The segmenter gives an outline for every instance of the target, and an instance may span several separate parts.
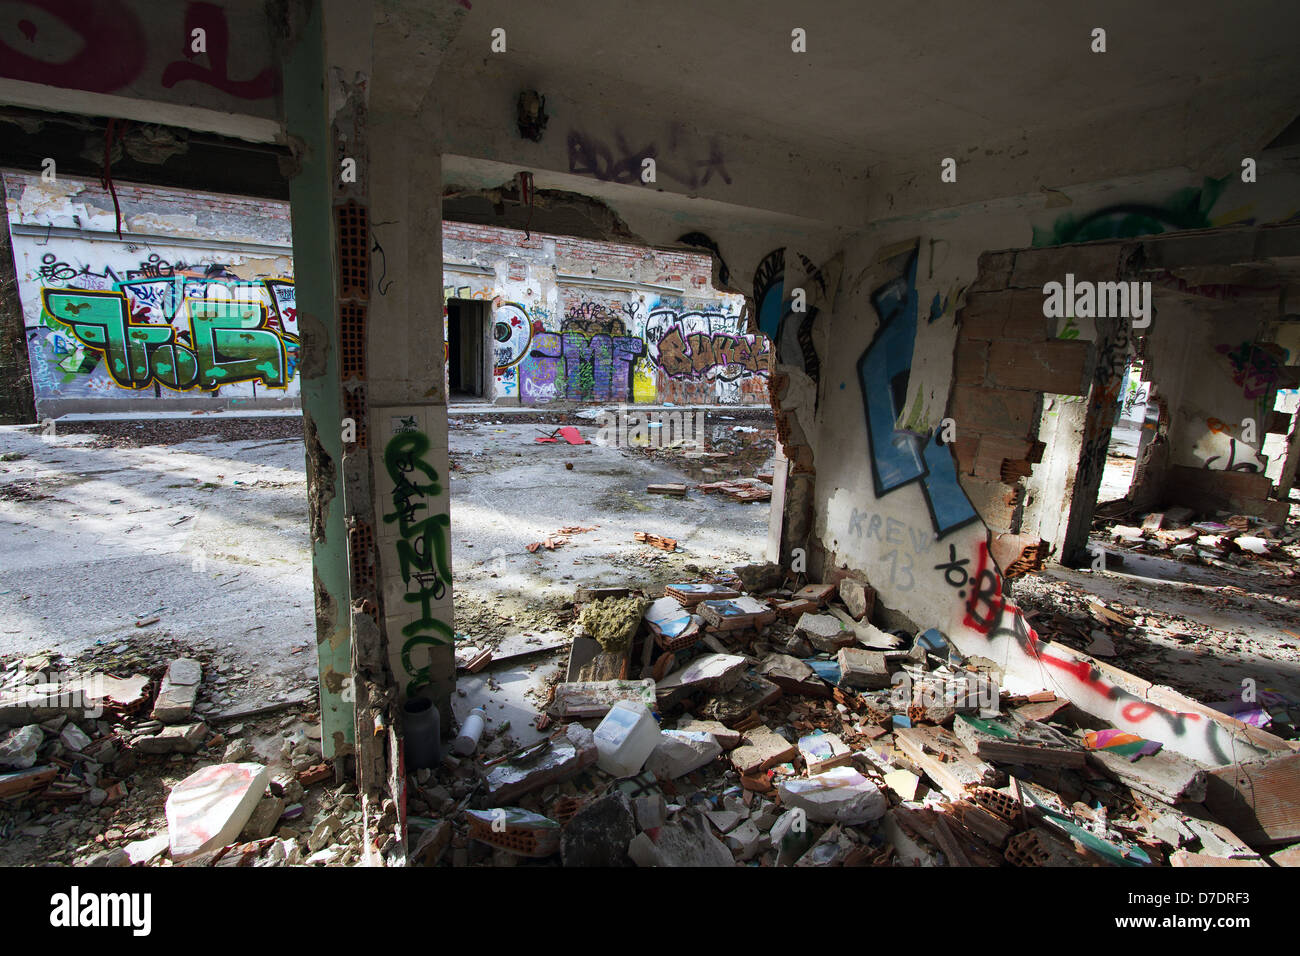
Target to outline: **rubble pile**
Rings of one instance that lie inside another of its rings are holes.
[[[321,758],[319,722],[301,701],[223,711],[225,687],[241,672],[210,657],[163,659],[167,641],[154,640],[144,649],[124,644],[117,653],[93,652],[73,662],[49,655],[0,661],[0,844],[14,854],[7,863],[56,863],[103,866],[158,865],[256,865],[350,863],[362,859],[360,813],[350,784],[334,790],[335,769]],[[118,661],[117,676],[89,665]]]
[[[681,582],[656,590],[614,589],[578,596],[578,617],[587,599],[644,598],[642,625],[624,647],[601,647],[577,625],[569,669],[534,722],[541,739],[507,751],[489,732],[480,748],[408,777],[411,865],[712,866],[1037,866],[1292,865],[1299,854],[1296,807],[1260,832],[1238,834],[1225,823],[1221,790],[1236,768],[1207,767],[1143,738],[1105,725],[1049,692],[1015,697],[998,689],[1001,676],[990,661],[964,658],[935,628],[914,634],[877,626],[884,619],[869,583],[852,578],[799,586],[775,566],[747,566],[731,579]],[[1300,755],[1291,752],[1248,766],[1254,773],[1294,779]]]
[[[1234,570],[1247,569],[1294,578],[1300,558],[1300,529],[1287,529],[1254,516],[1225,514],[1194,520],[1197,516],[1189,507],[1172,507],[1164,511],[1146,514],[1139,526],[1122,523],[1121,516],[1099,516],[1094,521],[1094,536],[1123,551],[1164,556],[1192,563]]]

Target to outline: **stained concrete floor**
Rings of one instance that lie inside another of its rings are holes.
[[[0,427],[0,657],[56,654],[105,662],[140,645],[165,644],[173,654],[191,650],[227,669],[228,677],[204,690],[209,712],[226,712],[314,694],[316,671],[303,449],[295,420],[270,429],[271,438],[231,439],[230,416],[158,423],[78,423],[44,437],[28,427]],[[535,443],[534,438],[555,428],[556,415],[493,412],[453,415],[450,436],[455,625],[464,652],[553,635],[568,624],[567,608],[580,585],[657,584],[760,559],[766,545],[768,506],[692,492],[682,500],[646,494],[646,484],[729,477],[760,470],[770,450],[771,413],[720,410],[708,419],[719,440],[738,451],[731,460],[687,460],[679,452]],[[529,553],[525,547],[567,526],[594,527],[555,549]],[[679,550],[670,556],[633,540],[638,529],[679,539]],[[588,437],[597,432],[590,420],[573,419]]]

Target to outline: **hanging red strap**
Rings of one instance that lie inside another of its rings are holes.
[[[120,140],[125,129],[125,124],[120,128],[116,127],[117,118],[109,118],[106,128],[104,149],[103,172],[101,179],[102,186],[109,191],[114,203],[117,238],[122,239],[122,223],[119,203],[112,177],[111,162],[111,150],[114,138]]]

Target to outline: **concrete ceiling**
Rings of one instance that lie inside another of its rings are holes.
[[[1274,79],[1300,78],[1294,40],[1300,30],[1300,5],[1270,2],[1155,4],[1096,2],[1067,6],[1034,0],[920,5],[913,0],[831,0],[805,5],[760,0],[702,3],[692,0],[602,0],[599,6],[568,0],[529,5],[503,0],[477,0],[446,57],[450,70],[473,71],[489,59],[509,64],[511,70],[599,105],[663,103],[682,113],[721,116],[748,130],[776,132],[782,140],[807,138],[874,160],[959,144],[995,143],[1023,130],[1060,129],[1123,113],[1137,114],[1183,107],[1209,89],[1270,97],[1297,110],[1294,88],[1267,89]],[[488,54],[488,32],[498,26],[507,29],[510,50],[506,56]],[[790,30],[799,25],[808,33],[808,53],[792,54]],[[1107,28],[1108,53],[1090,52],[1090,32],[1097,26]]]
[[[532,85],[568,108],[571,123],[627,129],[631,141],[652,116],[701,133],[716,130],[750,153],[768,151],[830,189],[848,190],[856,221],[963,203],[1182,165],[1210,173],[1270,141],[1300,112],[1300,62],[1293,43],[1300,30],[1300,4],[1186,2],[1175,6],[1103,0],[1070,6],[1033,0],[919,5],[913,0],[827,0],[806,6],[768,0],[733,2],[685,0],[520,3],[509,0],[474,0],[444,56],[438,81],[450,154],[473,155],[472,135],[458,140],[455,130],[483,121],[485,98]],[[957,157],[963,171],[958,189],[939,189],[938,161],[945,156]],[[529,157],[497,140],[478,155],[511,163]],[[498,26],[507,30],[508,53],[489,52],[490,32]],[[790,52],[792,28],[807,30],[807,54]],[[1091,53],[1091,30],[1106,28],[1108,53]],[[725,199],[726,191],[696,188],[686,192]]]

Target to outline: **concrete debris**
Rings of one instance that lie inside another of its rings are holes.
[[[36,725],[29,725],[0,734],[0,769],[23,770],[31,768],[36,762],[38,749],[44,741],[45,735],[41,727]]]
[[[736,865],[731,852],[710,830],[708,823],[696,815],[688,812],[680,815],[677,821],[661,827],[653,838],[658,860],[656,865],[668,867],[730,867]]]
[[[752,564],[736,567],[734,570],[745,591],[756,594],[762,594],[780,587],[785,580],[785,570],[778,564],[769,562],[760,564]]]
[[[712,734],[705,732],[674,730],[664,730],[658,743],[644,765],[661,780],[672,780],[696,770],[718,757],[724,750]]]
[[[841,674],[840,683],[857,689],[874,690],[890,686],[891,677],[883,652],[851,647],[841,647],[837,653],[837,661]]]
[[[796,628],[812,645],[817,650],[824,653],[836,653],[840,647],[851,645],[856,639],[854,632],[845,628],[844,624],[833,615],[806,613],[799,618]]]
[[[172,859],[180,861],[229,844],[237,837],[253,813],[269,782],[270,772],[267,767],[253,763],[215,765],[198,770],[173,788],[166,801],[166,812]]]
[[[60,733],[60,740],[67,749],[75,753],[82,753],[91,743],[91,738],[80,729],[76,724],[68,723]]]
[[[695,658],[685,667],[671,673],[656,684],[656,693],[660,700],[692,695],[700,692],[715,693],[725,693],[735,688],[749,663],[744,656],[714,653]]]
[[[656,682],[651,679],[639,680],[616,680],[592,682],[576,682],[562,683],[555,686],[553,701],[547,712],[559,720],[580,720],[604,716],[615,702],[622,700],[638,701],[653,709],[656,705]]]
[[[199,661],[188,658],[180,658],[171,662],[163,678],[151,716],[167,724],[182,723],[188,721],[194,709],[202,676],[202,666]]]
[[[734,730],[715,720],[704,720],[685,717],[678,720],[676,730],[690,733],[704,733],[712,736],[724,751],[733,749],[739,745],[742,736],[740,732]]]
[[[274,832],[285,809],[285,800],[268,793],[260,799],[239,835],[242,842],[253,842],[267,838]]]
[[[561,852],[564,867],[618,867],[630,865],[627,849],[638,832],[631,801],[626,793],[617,790],[593,801],[577,813],[564,828]]]
[[[797,746],[764,725],[760,725],[746,732],[743,737],[741,745],[729,754],[729,758],[736,771],[742,774],[750,774],[793,759],[798,753]]]
[[[197,751],[206,737],[208,730],[204,722],[174,725],[163,728],[158,734],[137,738],[132,746],[139,752],[151,754],[170,754],[174,753],[191,754]]]
[[[888,801],[878,787],[861,774],[849,767],[836,767],[809,778],[783,781],[779,788],[783,805],[805,811],[809,820],[816,822],[860,825],[879,819],[888,810]]]
[[[599,755],[593,733],[576,723],[568,726],[566,730],[511,759],[498,764],[490,769],[485,777],[491,806],[497,806],[515,802],[520,796],[575,775],[596,762]]]
[[[869,618],[874,608],[875,602],[875,591],[866,583],[850,577],[845,577],[839,583],[839,594],[849,614],[857,621],[862,621]]]

